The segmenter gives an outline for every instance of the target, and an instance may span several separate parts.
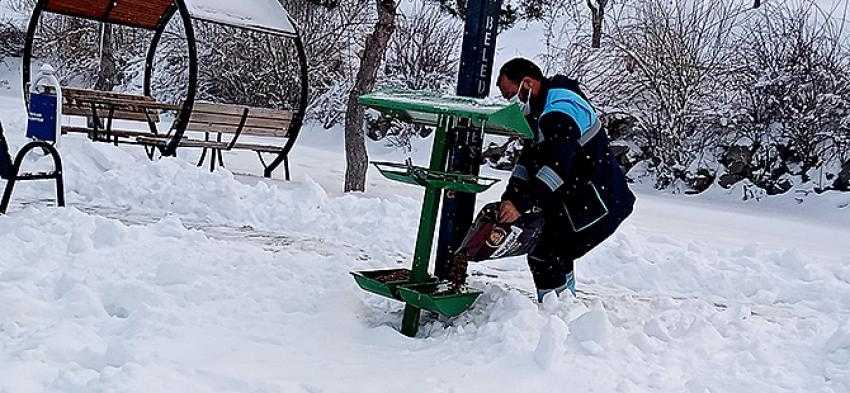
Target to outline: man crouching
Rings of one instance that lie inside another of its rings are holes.
[[[503,97],[516,102],[522,107],[529,123],[535,131],[536,139],[525,145],[502,199],[499,220],[505,223],[513,222],[533,207],[541,208],[545,217],[541,239],[528,255],[528,263],[535,283],[539,302],[548,292],[569,290],[575,296],[574,262],[608,238],[631,213],[636,198],[628,188],[625,175],[610,151],[608,138],[595,111],[575,81],[564,76],[544,77],[540,68],[527,59],[517,58],[508,62],[501,68],[497,84]]]

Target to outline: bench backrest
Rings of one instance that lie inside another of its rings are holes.
[[[193,131],[222,133],[235,134],[240,124],[245,110],[248,109],[248,114],[241,134],[248,135],[287,138],[289,125],[292,119],[292,112],[287,110],[280,110],[250,107],[239,105],[220,104],[203,102],[197,102],[194,106],[190,119],[188,130]]]
[[[115,108],[111,118],[120,120],[147,121],[149,116],[153,122],[159,122],[159,110],[139,109],[138,104],[143,103],[152,103],[156,101],[151,97],[86,89],[62,88],[63,104],[63,115],[92,117],[92,102],[96,106],[98,116],[105,120],[108,116],[110,106]]]

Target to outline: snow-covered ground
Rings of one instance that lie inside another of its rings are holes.
[[[63,140],[69,208],[50,208],[51,184],[20,184],[9,216],[0,216],[0,392],[608,392],[850,392],[850,195],[829,194],[797,204],[792,198],[743,203],[719,190],[694,199],[640,190],[636,212],[619,233],[577,265],[579,300],[550,298],[540,307],[526,295],[534,288],[522,257],[476,266],[472,284],[486,292],[470,312],[451,320],[427,316],[419,337],[413,339],[397,334],[401,305],[361,292],[348,274],[349,270],[407,265],[412,252],[421,194],[418,188],[386,182],[371,172],[367,194],[346,196],[340,192],[345,162],[339,133],[307,129],[292,153],[294,182],[270,181],[222,170],[212,174],[191,164],[195,151],[180,158],[148,162],[140,148],[93,144],[76,135]],[[14,150],[23,144],[24,115],[17,88],[0,92],[0,115]],[[227,155],[232,171],[257,174],[260,166],[252,155]],[[383,158],[399,155],[373,143],[373,154]],[[483,203],[498,198],[498,188],[480,198]],[[425,144],[414,156],[425,160]]]

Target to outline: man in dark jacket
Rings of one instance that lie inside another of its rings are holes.
[[[621,222],[632,213],[635,197],[628,187],[624,173],[610,152],[608,139],[594,110],[574,80],[561,76],[546,78],[538,66],[526,59],[516,58],[504,64],[499,75],[498,86],[503,96],[516,102],[523,108],[529,122],[536,134],[536,140],[526,143],[502,199],[500,210],[500,222],[512,222],[533,207],[542,209],[545,221],[542,239],[527,256],[540,302],[548,292],[569,290],[575,295],[574,261],[594,248],[615,232]]]

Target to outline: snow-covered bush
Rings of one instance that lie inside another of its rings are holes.
[[[821,188],[832,188],[831,184],[848,160],[849,153],[847,140],[850,112],[850,62],[846,54],[846,41],[842,42],[842,27],[811,4],[792,6],[767,4],[739,39],[742,44],[736,54],[736,67],[726,116],[731,122],[729,139],[723,150],[743,152],[728,163],[722,184],[727,186],[745,178],[772,194],[783,193],[799,182],[816,181]]]
[[[14,23],[4,18],[0,18],[0,61],[5,58],[10,57],[20,57],[22,48],[23,48],[24,36],[24,32]]]
[[[295,45],[290,39],[208,23],[196,22],[195,26],[199,55],[199,99],[264,107],[293,107],[299,97],[300,73]],[[309,72],[308,81],[310,87],[308,117],[320,120],[328,127],[336,123],[341,106],[331,98],[340,90],[340,81],[351,80],[353,67],[350,61],[356,50],[354,42],[358,41],[369,21],[370,14],[363,0],[342,0],[335,4],[325,4],[310,0],[287,0],[282,3],[298,25],[307,54]],[[170,100],[179,99],[187,83],[188,54],[182,24],[172,22],[167,29],[159,49],[156,66],[155,92]]]
[[[718,179],[724,187],[745,180],[769,194],[781,193],[802,182],[815,181],[823,189],[847,187],[850,183],[848,129],[850,125],[850,51],[848,30],[839,19],[811,3],[766,4],[754,11],[743,4],[718,0],[692,0],[676,2],[649,0],[641,2],[619,3],[609,10],[601,49],[591,49],[588,12],[574,3],[566,2],[545,17],[547,51],[541,56],[547,69],[577,78],[603,116],[607,131],[619,146],[628,147],[628,154],[623,155],[624,166],[637,168],[631,177],[650,175],[657,187],[699,193]]]
[[[459,53],[463,28],[457,19],[449,17],[435,5],[427,3],[419,3],[411,14],[400,16],[395,34],[391,38],[378,84],[380,89],[403,89],[426,90],[453,94],[458,71]],[[428,135],[431,129],[370,117],[367,121],[367,135],[374,140],[386,139],[392,145],[405,147],[410,145],[410,138]]]
[[[45,13],[42,17],[36,32],[36,41],[33,54],[36,59],[49,63],[55,67],[63,84],[75,86],[91,87],[98,83],[103,88],[110,89],[115,86],[121,91],[139,84],[138,77],[143,69],[144,55],[152,33],[142,30],[119,26],[110,26],[105,29],[102,24],[77,18]],[[23,51],[25,26],[34,7],[34,0],[9,0],[5,5],[7,14],[5,21],[6,28],[0,28],[0,53],[13,56],[20,56]]]
[[[281,0],[284,6],[297,23],[306,49],[309,67],[310,99],[307,117],[315,121],[320,121],[327,129],[342,121],[348,92],[355,78],[358,64],[357,56],[362,49],[364,38],[374,23],[375,12],[373,4],[368,0]]]
[[[25,24],[22,17],[24,15],[19,10],[24,4],[19,0],[5,0],[5,3],[0,3],[0,63],[7,57],[18,57],[21,55],[25,38]]]

